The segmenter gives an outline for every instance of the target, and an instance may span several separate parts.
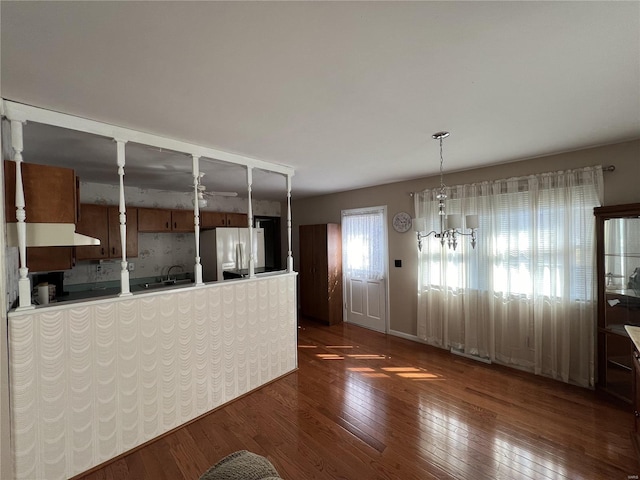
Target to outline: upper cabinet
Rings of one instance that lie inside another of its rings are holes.
[[[630,402],[632,398],[632,343],[623,325],[640,325],[640,203],[623,205],[599,207],[594,210],[596,217],[598,293],[598,383],[600,388],[621,399]]]
[[[119,207],[110,207],[102,205],[82,204],[80,211],[80,218],[76,226],[77,232],[100,239],[101,245],[76,247],[76,260],[92,260],[121,258],[122,254],[120,232]],[[137,221],[138,217],[136,208],[126,208],[126,223],[127,227],[126,234],[127,248],[126,257],[137,257],[138,251],[137,233],[138,235]]]
[[[138,232],[167,232],[171,231],[171,211],[166,209],[146,208],[138,208]]]
[[[75,223],[77,219],[77,202],[78,186],[74,170],[70,169],[22,162],[21,167],[25,204],[26,221],[30,223]],[[5,160],[4,164],[5,172],[5,209],[6,223],[16,222],[15,190],[16,164],[12,161]]]
[[[122,253],[120,231],[119,207],[108,207],[108,214],[109,238],[109,252],[111,258],[122,258]],[[126,258],[138,257],[138,209],[127,207],[126,210]]]
[[[194,222],[194,215],[192,210],[174,210],[155,208],[138,208],[138,232],[145,232],[155,233],[168,232],[184,232],[186,233],[195,231]]]
[[[175,232],[195,232],[194,213],[192,210],[171,210],[171,230]]]
[[[21,168],[25,201],[26,223],[76,223],[78,204],[77,205],[79,183],[75,175],[74,170],[70,169],[22,162]],[[27,247],[27,266],[30,272],[37,272],[67,270],[74,266],[73,247],[67,246],[58,247]],[[16,185],[16,164],[12,161],[4,160],[5,214],[7,224],[17,222],[15,201]]]
[[[194,212],[191,210],[173,210],[154,208],[138,208],[138,232],[182,232],[187,233],[195,231],[194,220]],[[200,211],[200,226],[202,229],[222,227],[247,227],[248,218],[247,214],[239,213],[214,212],[208,211]]]
[[[248,227],[248,218],[247,214],[239,213],[211,212],[212,211],[200,211],[200,222],[201,228],[232,227]]]

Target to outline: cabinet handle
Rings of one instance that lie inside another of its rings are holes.
[[[177,222],[174,222],[174,229],[177,229]]]
[[[112,247],[112,254],[114,254],[115,256],[116,251],[115,247]]]
[[[169,229],[169,222],[166,222],[166,228]]]
[[[640,417],[640,411],[639,413],[636,409],[634,412],[634,416],[637,418]]]
[[[105,250],[103,246],[101,249],[101,255],[104,255],[105,254]]]

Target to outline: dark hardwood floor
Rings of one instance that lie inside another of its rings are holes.
[[[615,404],[594,392],[495,365],[488,365],[453,355],[442,350],[345,324],[326,326],[301,319],[299,330],[299,370],[81,478],[85,480],[195,479],[211,465],[233,451],[245,449],[267,456],[286,480],[311,479],[474,479],[629,479],[640,473],[629,434],[633,419],[629,406]]]

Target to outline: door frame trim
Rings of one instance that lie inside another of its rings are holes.
[[[344,219],[345,212],[354,213],[362,213],[374,211],[381,211],[383,216],[383,251],[384,259],[383,263],[385,270],[384,275],[384,279],[385,311],[385,323],[383,333],[388,334],[390,330],[390,316],[389,294],[390,290],[389,283],[389,249],[388,228],[387,205],[379,205],[377,206],[365,207],[341,210],[341,227]],[[343,279],[343,318],[345,322],[349,324],[347,314],[347,286],[344,262],[344,253],[342,263]]]

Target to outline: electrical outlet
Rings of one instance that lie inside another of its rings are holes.
[[[135,263],[131,262],[129,262],[127,267],[128,271],[134,271],[135,269]]]
[[[99,264],[97,265],[96,266],[96,273],[101,273],[102,271],[102,266],[103,265]]]

